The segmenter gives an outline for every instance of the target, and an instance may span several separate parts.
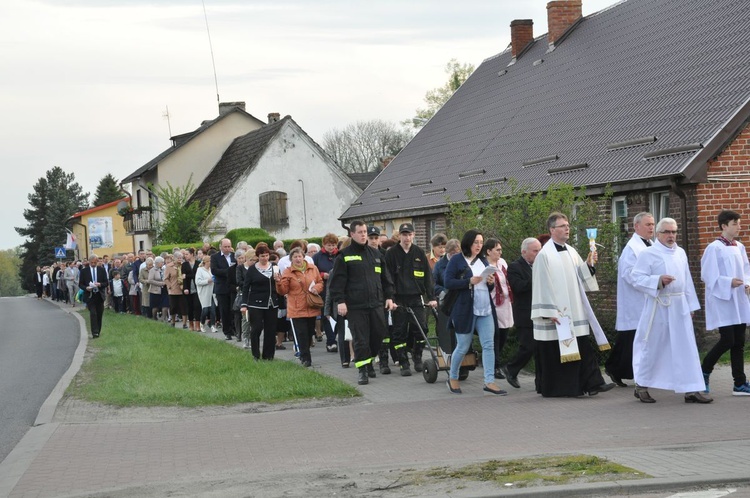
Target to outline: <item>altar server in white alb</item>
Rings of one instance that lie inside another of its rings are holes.
[[[646,294],[647,298],[637,328],[633,346],[633,371],[636,384],[635,397],[645,403],[654,403],[655,399],[648,392],[649,387],[684,393],[685,403],[709,403],[713,400],[707,395],[702,394],[704,383],[692,322],[692,313],[700,308],[691,275],[685,251],[675,243],[678,231],[676,221],[671,218],[661,218],[656,227],[657,241],[639,255],[631,275],[635,288]]]
[[[633,220],[634,234],[623,249],[618,260],[617,301],[617,312],[615,329],[617,330],[615,343],[605,365],[605,372],[618,386],[627,387],[622,379],[633,379],[632,360],[633,342],[637,326],[645,301],[645,295],[633,287],[631,272],[639,254],[652,245],[655,224],[653,215],[647,212],[642,212],[635,215]]]
[[[722,210],[718,216],[718,224],[722,232],[720,237],[708,245],[701,260],[701,278],[705,284],[706,322],[706,330],[719,329],[720,339],[703,360],[702,369],[705,382],[705,392],[709,392],[709,377],[716,363],[725,352],[730,351],[731,367],[734,385],[732,394],[736,396],[750,396],[750,388],[744,370],[744,355],[745,333],[747,325],[750,321],[750,301],[747,296],[750,291],[750,265],[745,247],[735,240],[740,230],[739,213],[729,210]]]

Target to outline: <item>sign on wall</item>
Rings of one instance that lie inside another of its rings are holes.
[[[100,248],[112,248],[114,244],[113,229],[112,217],[97,217],[93,218],[89,218],[88,223],[89,245],[92,250]]]

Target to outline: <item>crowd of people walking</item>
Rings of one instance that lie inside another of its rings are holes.
[[[414,225],[403,222],[392,239],[380,234],[379,228],[354,220],[348,237],[326,234],[321,246],[297,239],[286,252],[283,242],[250,244],[223,239],[218,249],[207,245],[155,255],[149,251],[63,263],[36,269],[37,298],[47,297],[72,305],[83,301],[91,312],[92,337],[99,337],[104,308],[145,317],[189,330],[224,334],[226,340],[240,340],[256,360],[270,360],[291,341],[302,366],[312,366],[311,348],[325,339],[327,353],[338,353],[343,369],[355,364],[358,385],[367,385],[377,374],[390,375],[389,355],[402,377],[426,369],[422,360],[428,315],[436,316],[436,334],[451,337],[450,346],[442,345],[449,364],[447,387],[451,394],[462,394],[460,376],[466,355],[479,345],[483,370],[483,391],[489,395],[506,396],[496,381],[504,379],[512,388],[520,388],[519,373],[534,358],[536,391],[545,397],[590,397],[635,380],[634,397],[645,404],[655,403],[648,388],[670,389],[683,395],[686,403],[710,404],[709,378],[720,356],[730,350],[734,396],[750,396],[750,388],[744,372],[745,329],[750,317],[750,265],[744,246],[736,240],[740,230],[738,213],[724,209],[716,219],[722,235],[707,247],[701,262],[701,279],[705,282],[706,328],[719,330],[720,340],[700,363],[692,325],[692,313],[700,308],[684,251],[677,244],[677,221],[665,217],[657,223],[649,212],[634,216],[634,232],[618,259],[616,337],[603,371],[613,382],[605,382],[594,350],[609,351],[611,346],[586,295],[599,289],[596,277],[597,253],[594,246],[584,260],[568,242],[571,227],[565,214],[552,212],[547,221],[548,234],[526,238],[521,245],[521,257],[509,264],[503,259],[500,240],[469,229],[459,241],[438,233],[431,239],[429,255],[414,242]],[[510,330],[516,331],[518,349],[505,364],[500,360]]]

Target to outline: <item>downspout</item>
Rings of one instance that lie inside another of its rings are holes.
[[[306,211],[305,189],[304,182],[302,179],[298,179],[299,183],[300,181],[302,185],[303,208],[304,227],[304,231],[307,232],[308,230]]]
[[[347,231],[345,232],[348,234],[352,233],[350,231],[350,227],[346,225],[344,221],[342,220],[340,220],[340,223],[343,229]]]
[[[680,207],[683,226],[683,248],[685,251],[688,261],[690,261],[691,249],[690,251],[691,244],[687,232],[688,221],[687,212],[687,206],[686,193],[677,184],[676,177],[671,177],[670,180],[671,188],[670,190],[676,194],[680,199]]]

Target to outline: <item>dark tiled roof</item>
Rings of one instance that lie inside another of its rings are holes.
[[[120,181],[120,184],[129,183],[142,176],[147,172],[156,167],[160,162],[187,143],[192,139],[223,119],[230,114],[237,112],[242,113],[261,123],[261,121],[239,108],[236,107],[231,109],[224,114],[212,120],[204,121],[201,126],[191,132],[178,135],[171,137],[173,141],[174,145],[170,147]]]
[[[696,182],[705,163],[750,114],[750,11],[747,0],[627,0],[584,19],[549,54],[546,35],[538,38],[512,66],[510,49],[486,60],[342,216],[346,219],[445,206],[447,196],[453,201],[466,199],[466,191],[482,183],[512,177],[538,191],[546,189],[550,183],[563,182],[590,186],[680,176]],[[705,148],[645,160],[644,154],[700,143]],[[643,145],[609,150],[606,145],[653,136],[657,140]],[[557,158],[550,161],[524,167],[524,163],[538,158]],[[577,165],[586,165],[570,171],[554,172]]]
[[[291,116],[287,116],[276,122],[268,124],[257,130],[252,131],[235,139],[223,154],[221,158],[192,196],[191,201],[208,202],[211,206],[216,207],[224,197],[239,180],[243,176],[255,166],[270,142],[282,128],[285,123],[291,120]]]
[[[363,173],[347,173],[347,176],[362,190],[366,189],[369,184],[375,179],[380,172],[380,170],[376,171]]]

